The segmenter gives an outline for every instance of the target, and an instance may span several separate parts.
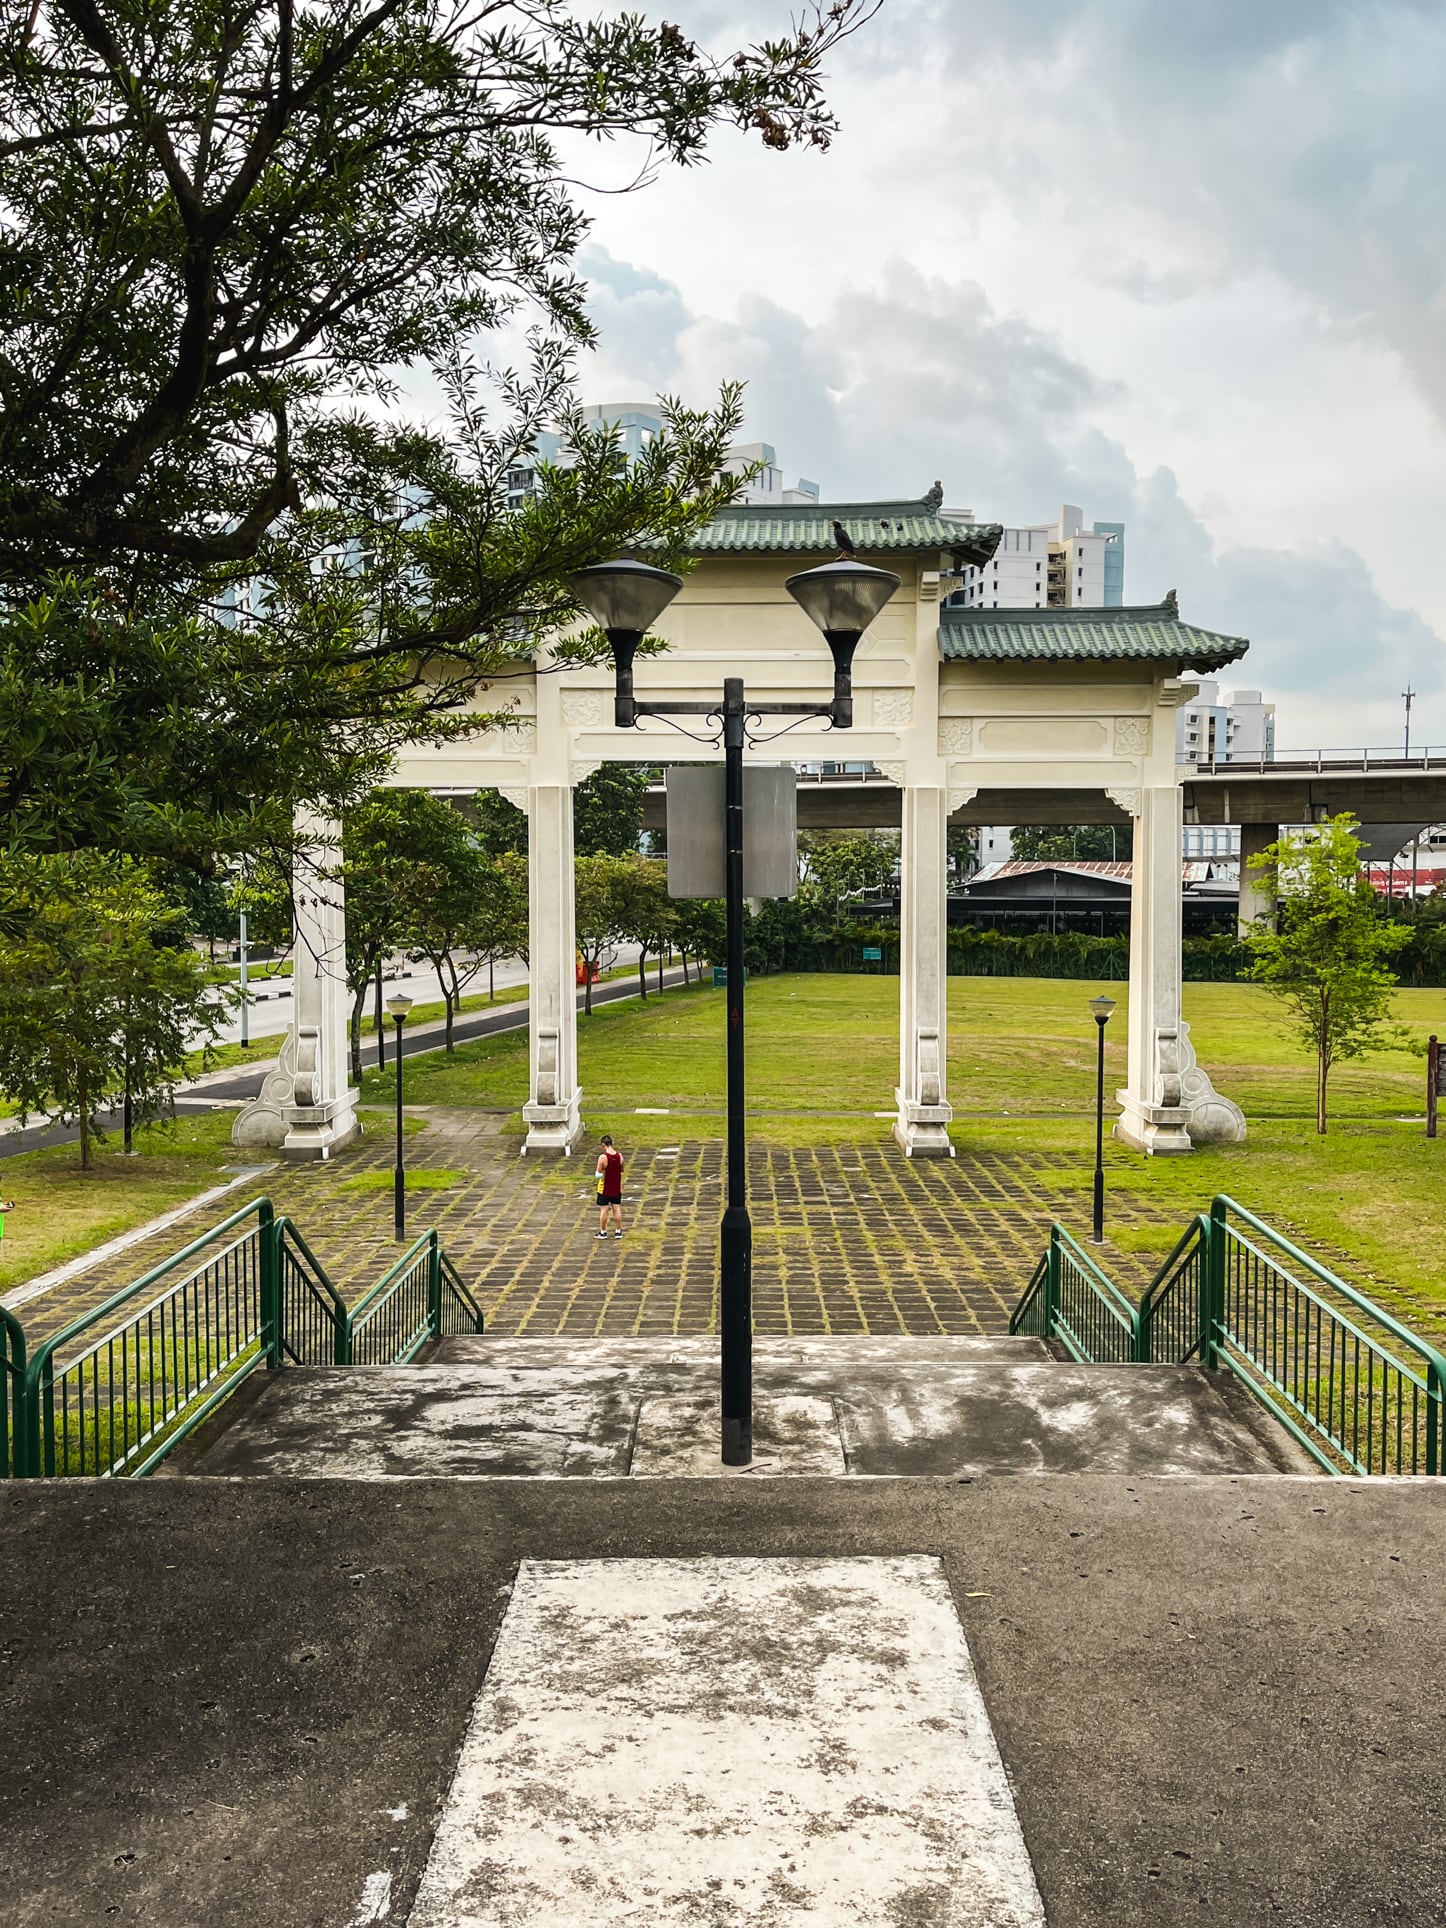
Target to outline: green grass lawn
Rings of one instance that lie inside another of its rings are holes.
[[[140,1156],[128,1159],[120,1155],[118,1134],[96,1147],[94,1171],[81,1173],[77,1146],[69,1145],[0,1160],[0,1194],[14,1202],[0,1245],[0,1291],[45,1272],[227,1180],[220,1166],[240,1161],[230,1143],[232,1112],[180,1117],[172,1127],[143,1129],[134,1136]]]
[[[1322,1140],[1314,1130],[1314,1062],[1286,1032],[1270,995],[1254,986],[1194,984],[1185,986],[1185,1008],[1201,1063],[1248,1114],[1249,1142],[1183,1158],[1146,1159],[1110,1144],[1110,1185],[1177,1207],[1180,1226],[1219,1190],[1323,1247],[1322,1257],[1408,1316],[1439,1329],[1446,1307],[1440,1252],[1446,1249],[1446,1142],[1424,1138],[1424,1058],[1399,1045],[1337,1070],[1331,1085],[1332,1131]],[[957,1115],[953,1135],[960,1152],[1035,1151],[1086,1187],[1093,1158],[1094,1025],[1086,1005],[1095,985],[1058,980],[956,978],[950,979],[950,1094]],[[750,982],[748,1009],[748,1094],[755,1132],[776,1141],[806,1143],[885,1138],[897,1067],[897,978],[790,974]],[[579,1023],[579,1063],[589,1127],[637,1147],[723,1133],[723,994],[710,986],[605,1008]],[[520,1030],[407,1062],[405,1094],[409,1104],[478,1105],[516,1113],[527,1093],[527,1036]],[[1405,989],[1396,994],[1396,1021],[1420,1044],[1433,1029],[1446,1035],[1446,991]],[[1124,1081],[1125,1006],[1123,995],[1107,1034],[1107,1093]],[[384,1104],[394,1089],[390,1073],[366,1079],[367,1099]],[[1171,1240],[1143,1232],[1142,1257],[1163,1257]],[[638,1107],[662,1108],[666,1116],[638,1115]]]

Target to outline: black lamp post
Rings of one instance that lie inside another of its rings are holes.
[[[752,1458],[751,1297],[751,1222],[747,1207],[744,1026],[743,754],[750,723],[766,716],[816,717],[839,729],[852,727],[851,664],[861,635],[901,584],[896,573],[856,561],[838,561],[793,575],[784,586],[826,637],[834,662],[834,696],[829,705],[747,701],[742,677],[725,677],[721,702],[638,703],[633,694],[633,660],[640,641],[683,584],[679,576],[636,561],[616,560],[580,570],[570,579],[576,596],[607,634],[615,665],[615,728],[630,728],[646,717],[695,716],[714,719],[724,752],[725,874],[727,997],[727,1196],[720,1234],[720,1316],[722,1461],[729,1465],[747,1465]]]
[[[395,1048],[396,1070],[396,1129],[394,1191],[394,1237],[400,1242],[405,1236],[405,1179],[403,1123],[403,1071],[402,1030],[413,1001],[405,995],[395,994],[386,1000],[386,1007],[396,1026]]]
[[[1096,1152],[1093,1200],[1093,1243],[1103,1243],[1104,1202],[1103,1125],[1105,1048],[1105,1027],[1116,1006],[1115,1000],[1101,993],[1089,1001],[1097,1026]]]

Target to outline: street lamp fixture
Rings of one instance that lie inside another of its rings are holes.
[[[785,587],[824,634],[834,659],[834,699],[827,705],[747,701],[742,677],[724,678],[721,702],[638,703],[633,692],[633,659],[642,637],[682,586],[682,579],[670,572],[626,559],[581,569],[570,578],[574,594],[606,632],[615,667],[615,727],[630,728],[646,717],[694,716],[711,720],[724,751],[725,876],[727,996],[727,1195],[720,1233],[721,1454],[724,1465],[747,1465],[752,1457],[751,1222],[747,1207],[744,1052],[743,753],[750,725],[766,717],[816,718],[838,728],[852,727],[852,660],[862,634],[901,583],[896,573],[854,561],[829,564],[791,576]]]
[[[412,999],[402,994],[394,994],[386,1000],[386,1007],[396,1026],[395,1050],[396,1068],[396,1131],[394,1189],[394,1237],[400,1242],[405,1236],[405,1184],[403,1118],[403,1073],[402,1030],[412,1006]]]
[[[896,573],[855,561],[836,561],[792,576],[784,583],[788,592],[826,637],[834,660],[835,684],[831,721],[839,729],[853,726],[851,674],[854,654],[864,632],[898,588],[901,580]]]
[[[570,578],[573,591],[607,636],[615,664],[615,728],[633,727],[638,714],[633,695],[633,663],[636,649],[651,626],[682,587],[682,578],[671,572],[626,558],[581,569]]]
[[[1096,1151],[1093,1202],[1093,1243],[1103,1243],[1104,1195],[1103,1143],[1104,1068],[1105,1064],[1105,1028],[1116,1007],[1116,1001],[1103,993],[1089,999],[1089,1006],[1097,1025]]]

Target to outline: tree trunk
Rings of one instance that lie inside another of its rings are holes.
[[[660,995],[664,989],[664,972],[665,960],[664,951],[660,949],[658,955],[658,979],[657,988]]]
[[[584,1015],[589,1017],[592,1013],[592,986],[593,968],[591,956],[584,950],[582,954],[584,974]]]
[[[88,1081],[83,1064],[79,1069],[77,1084],[81,1160],[81,1171],[88,1172],[91,1168],[91,1152]]]
[[[384,1070],[386,1062],[384,997],[383,990],[383,967],[379,958],[375,974],[374,1025],[377,1036],[378,1070]]]
[[[1321,1136],[1327,1133],[1327,1112],[1326,1107],[1327,1095],[1328,1059],[1326,1054],[1323,1050],[1318,1053],[1318,1092],[1317,1131]]]
[[[685,989],[689,984],[689,975],[688,954],[684,948],[680,953]]]
[[[647,954],[646,947],[642,946],[639,950],[638,962],[641,998],[645,1002],[648,995],[646,977],[646,958]]]
[[[369,978],[364,977],[355,993],[349,1025],[352,1077],[359,1088],[362,1084],[363,1074],[361,1047],[361,1032],[366,994],[369,987]]]

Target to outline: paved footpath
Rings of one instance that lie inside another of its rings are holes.
[[[750,1149],[755,1323],[761,1333],[802,1336],[831,1333],[1000,1334],[1057,1217],[1083,1236],[1089,1207],[1088,1174],[1081,1162],[1046,1153],[986,1153],[944,1161],[906,1160],[888,1139],[811,1148],[770,1143],[760,1119]],[[636,1150],[628,1163],[625,1238],[598,1242],[590,1156],[548,1162],[519,1158],[504,1113],[437,1107],[414,1112],[427,1128],[406,1141],[411,1165],[461,1174],[454,1187],[412,1195],[411,1224],[418,1232],[436,1223],[449,1253],[483,1304],[489,1331],[537,1336],[705,1334],[716,1329],[717,1227],[722,1208],[723,1148],[718,1141],[680,1138],[676,1147]],[[389,1190],[349,1190],[357,1178],[390,1169],[393,1141],[384,1125],[332,1164],[277,1168],[256,1184],[294,1219],[344,1292],[374,1281],[395,1257]],[[165,1232],[30,1302],[24,1309],[26,1331],[39,1338],[168,1256],[205,1227],[200,1217]],[[1111,1197],[1111,1225],[1178,1230],[1177,1216],[1120,1185]],[[1101,1257],[1111,1276],[1136,1287],[1148,1276],[1145,1263],[1106,1244]]]

